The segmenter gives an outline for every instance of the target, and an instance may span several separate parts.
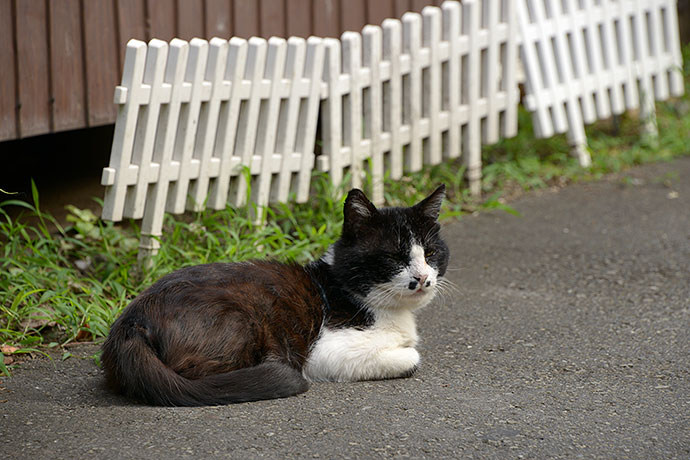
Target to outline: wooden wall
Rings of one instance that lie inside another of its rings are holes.
[[[419,11],[428,4],[440,5],[441,0],[0,0],[0,134],[0,141],[48,133],[114,123],[116,109],[112,101],[114,87],[119,83],[126,42],[132,37],[143,40],[199,37],[302,36],[316,35],[337,37],[345,30],[360,30],[366,24],[380,24],[386,17],[399,17],[406,11]]]

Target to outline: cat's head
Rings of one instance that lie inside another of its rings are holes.
[[[393,207],[377,209],[360,190],[354,189],[349,192],[344,205],[344,221],[341,239],[332,247],[324,258],[331,266],[342,287],[370,309],[389,309],[394,308],[415,309],[426,305],[435,295],[440,277],[444,275],[448,264],[449,250],[441,238],[438,218],[446,187],[442,184],[429,196],[412,207],[402,208]]]

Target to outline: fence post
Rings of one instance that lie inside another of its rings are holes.
[[[189,49],[188,43],[178,39],[173,39],[170,43],[164,78],[161,88],[170,88],[170,101],[161,110],[157,128],[156,140],[153,153],[153,161],[159,165],[158,180],[153,183],[150,191],[147,195],[141,230],[139,257],[140,262],[147,266],[151,263],[150,257],[157,253],[160,245],[159,240],[162,234],[163,221],[170,182],[179,174],[179,163],[171,161],[174,148],[181,105],[181,96]],[[177,171],[174,170],[177,165]]]
[[[368,96],[364,101],[364,128],[369,140],[369,156],[371,164],[371,175],[372,187],[371,194],[372,202],[377,205],[384,205],[384,173],[383,154],[381,142],[382,118],[382,85],[380,72],[382,52],[382,29],[378,26],[368,25],[362,30],[363,42],[363,63],[369,72],[369,83]]]
[[[383,23],[383,58],[389,67],[389,78],[387,91],[383,91],[383,113],[384,121],[382,129],[388,131],[390,151],[390,178],[395,181],[403,176],[403,154],[401,124],[402,126],[402,76],[400,66],[402,34],[401,21],[394,19],[386,19]]]

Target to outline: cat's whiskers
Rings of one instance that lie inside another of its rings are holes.
[[[443,299],[444,303],[448,300],[453,300],[453,295],[461,294],[459,288],[453,283],[445,278],[439,278],[436,287],[440,297]]]
[[[378,288],[377,292],[372,297],[368,299],[371,306],[377,308],[388,306],[384,304],[396,294],[400,295],[393,286],[383,286]]]
[[[460,290],[458,286],[454,283],[446,278],[439,278],[437,281],[437,287],[448,291],[451,293],[460,294]]]

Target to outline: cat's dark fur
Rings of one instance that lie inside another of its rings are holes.
[[[113,325],[103,348],[102,361],[107,380],[114,389],[127,395],[153,404],[190,406],[222,404],[290,396],[306,391],[310,381],[332,380],[337,381],[400,377],[410,375],[417,367],[419,356],[414,348],[417,338],[412,311],[430,302],[448,263],[448,249],[439,236],[438,214],[445,191],[443,185],[424,200],[411,208],[375,208],[360,190],[351,190],[345,202],[342,236],[321,259],[304,266],[265,261],[238,263],[218,263],[184,268],[162,278],[132,301]]]

